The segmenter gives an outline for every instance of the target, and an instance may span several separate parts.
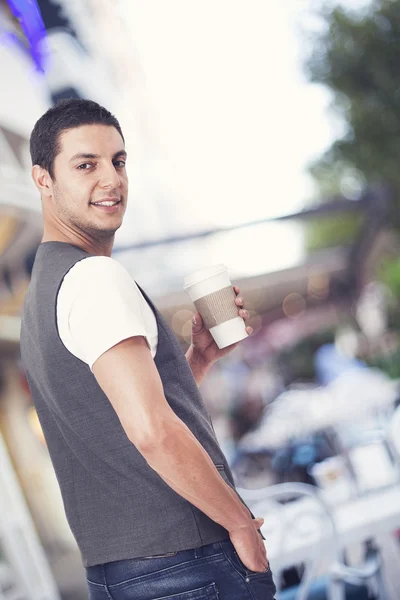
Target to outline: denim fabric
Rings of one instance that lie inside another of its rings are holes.
[[[276,589],[270,568],[265,572],[256,572],[248,570],[239,558],[231,541],[227,539],[192,549],[179,551],[166,556],[146,557],[111,562],[86,568],[86,575],[90,600],[273,600]]]

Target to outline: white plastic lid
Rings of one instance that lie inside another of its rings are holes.
[[[203,280],[213,276],[227,270],[226,264],[221,263],[220,264],[209,266],[194,272],[184,277],[184,288],[188,287]]]

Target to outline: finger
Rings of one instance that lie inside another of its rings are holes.
[[[235,298],[235,302],[238,306],[242,306],[244,305],[244,301],[242,297],[238,296]]]
[[[240,309],[239,311],[239,315],[245,320],[249,318],[249,312],[245,309]]]
[[[269,568],[269,561],[267,557],[267,554],[266,547],[260,535],[259,543],[260,547],[260,551],[262,555],[262,567],[266,572]]]
[[[247,333],[250,335],[252,334],[254,330],[253,329],[251,326],[247,326],[246,329]]]
[[[260,535],[260,541],[259,539],[260,545],[260,549],[262,553],[265,564],[266,563],[265,567],[267,567],[269,563],[267,556],[267,552],[266,547],[263,540]]]
[[[240,292],[240,288],[238,286],[234,285],[233,288],[237,296]]]

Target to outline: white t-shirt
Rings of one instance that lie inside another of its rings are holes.
[[[131,336],[141,335],[145,337],[153,358],[156,352],[158,339],[157,321],[151,308],[140,291],[136,283],[125,268],[115,259],[105,256],[91,256],[76,263],[68,272],[63,280],[58,294],[56,311],[58,330],[61,340],[69,351],[88,365],[91,370],[93,364],[100,355],[119,342]]]

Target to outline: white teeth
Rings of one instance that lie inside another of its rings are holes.
[[[105,202],[94,203],[95,205],[106,206],[113,206],[119,203],[117,202],[109,202],[105,201]]]

